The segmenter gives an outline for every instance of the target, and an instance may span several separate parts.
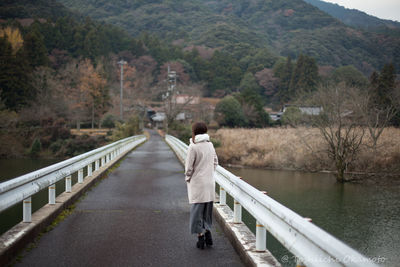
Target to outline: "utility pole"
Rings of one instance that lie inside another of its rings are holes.
[[[127,64],[127,62],[121,59],[118,63],[119,64],[121,68],[120,85],[120,119],[123,120],[123,65]]]
[[[168,63],[167,83],[167,92],[163,95],[163,99],[166,100],[166,114],[165,118],[166,120],[165,124],[166,128],[166,133],[168,133],[168,123],[169,117],[171,114],[173,97],[175,93],[177,76],[176,71],[172,71],[170,70],[170,66]]]

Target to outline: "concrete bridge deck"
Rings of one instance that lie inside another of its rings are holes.
[[[196,237],[189,233],[189,213],[190,207],[187,200],[186,186],[184,182],[183,169],[174,154],[157,133],[151,132],[150,140],[126,156],[119,167],[97,186],[92,189],[76,206],[75,210],[53,230],[43,235],[32,250],[25,252],[17,266],[202,266],[242,266],[240,259],[218,225],[214,221],[213,232],[214,244],[213,248],[202,250],[197,249],[195,245]]]

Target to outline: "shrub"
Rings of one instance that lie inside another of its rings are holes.
[[[189,140],[192,136],[191,125],[189,124],[185,124],[174,121],[170,126],[169,130],[169,134],[174,136],[176,137],[187,144],[189,144]]]
[[[137,115],[133,115],[124,123],[116,122],[116,130],[114,130],[112,138],[115,141],[128,137],[135,135],[142,133],[141,132],[139,125],[140,121],[139,117]]]
[[[41,150],[41,143],[39,139],[37,138],[35,138],[29,151],[29,155],[32,157],[37,157]]]
[[[297,126],[301,123],[302,119],[302,115],[303,117],[301,110],[297,107],[288,107],[282,116],[281,121],[283,125],[289,125],[295,128]]]
[[[242,108],[238,100],[231,96],[227,96],[222,99],[217,105],[215,109],[215,113],[217,122],[222,126],[235,127],[242,127],[247,125],[246,119],[243,112]]]
[[[103,119],[101,123],[102,127],[109,128],[113,128],[115,127],[115,123],[116,119],[112,114],[107,114],[109,115],[106,115],[104,119]]]

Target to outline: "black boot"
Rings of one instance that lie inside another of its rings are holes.
[[[205,233],[205,242],[208,248],[209,247],[213,245],[212,235],[211,237],[211,232],[207,230]]]
[[[202,236],[198,236],[197,247],[197,248],[202,249],[204,249],[205,245],[205,240],[204,235],[200,235]]]

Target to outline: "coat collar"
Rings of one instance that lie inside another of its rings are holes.
[[[198,143],[208,141],[210,140],[210,138],[208,134],[198,134],[200,135],[196,135],[195,138],[195,143]],[[191,144],[193,143],[192,138],[190,138],[190,142]]]

